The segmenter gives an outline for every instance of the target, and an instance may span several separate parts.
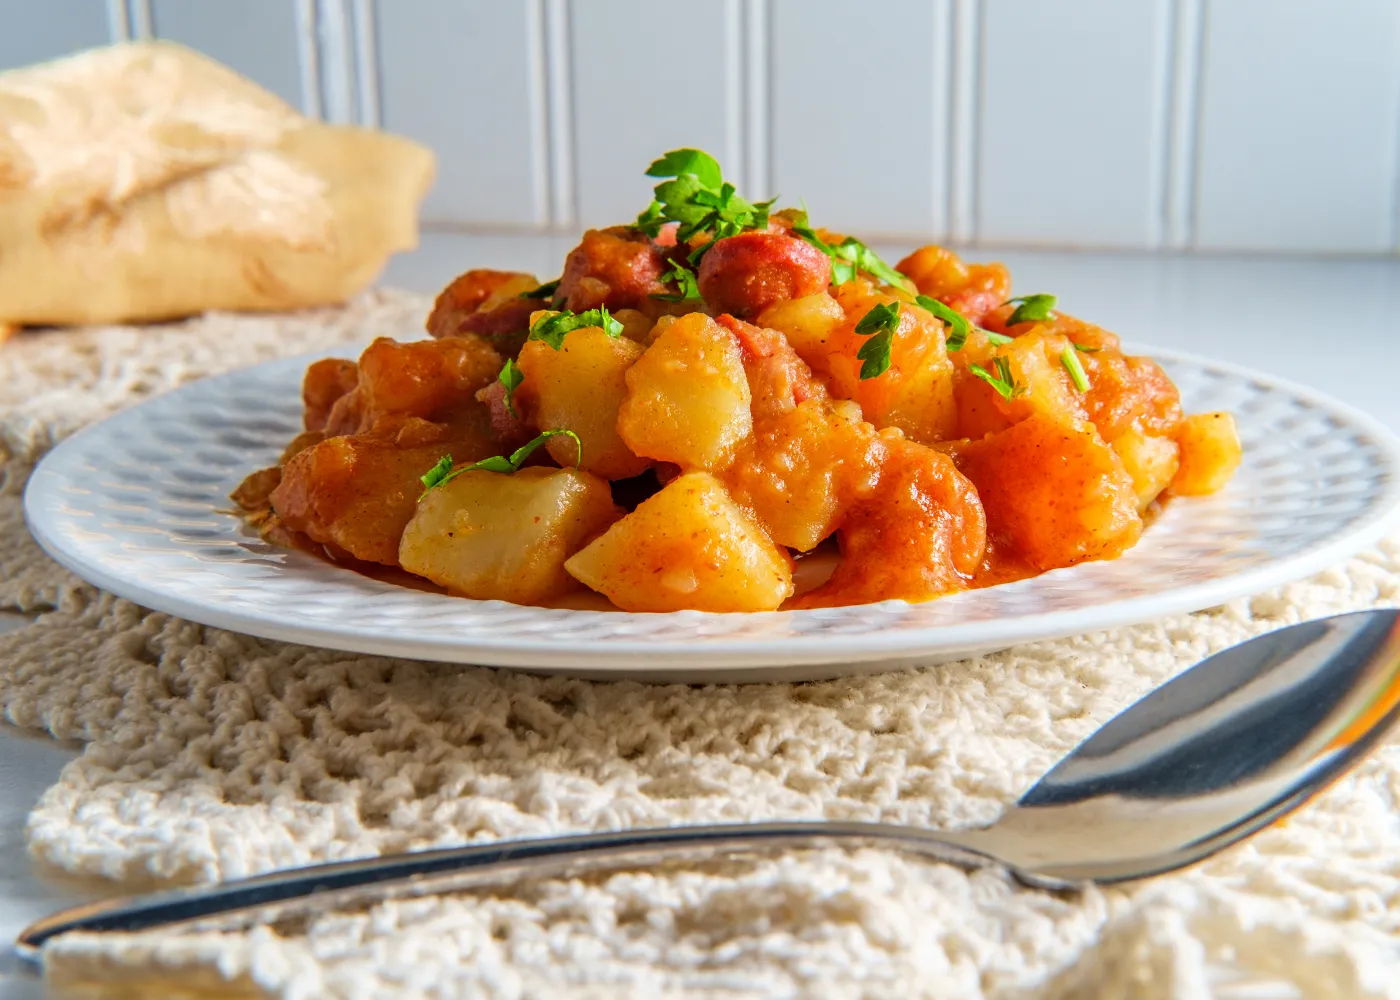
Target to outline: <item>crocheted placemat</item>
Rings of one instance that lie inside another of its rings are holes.
[[[34,624],[0,638],[0,707],[9,721],[87,744],[33,811],[28,834],[35,859],[67,871],[133,882],[193,883],[325,860],[503,837],[705,820],[820,816],[950,826],[989,821],[1085,735],[1136,697],[1209,653],[1292,620],[1398,602],[1400,541],[1389,542],[1313,579],[1203,613],[1023,647],[959,663],[827,683],[694,687],[591,682],[348,654],[264,641],[149,612],[75,580],[39,553],[22,524],[20,497],[31,465],[62,436],[129,403],[205,374],[374,334],[413,335],[428,304],[416,296],[378,291],[342,309],[273,317],[215,315],[153,328],[25,332],[0,349],[0,606],[41,612]],[[995,870],[970,873],[880,850],[793,852],[761,859],[628,871],[392,902],[244,932],[69,937],[50,945],[46,959],[54,977],[134,978],[174,972],[186,986],[215,984],[282,997],[843,996],[1002,998],[1274,996],[1400,998],[1400,743],[1391,743],[1293,819],[1190,871],[1132,886],[1057,896],[1020,887]],[[1261,981],[1292,985],[1292,993],[1259,993]]]

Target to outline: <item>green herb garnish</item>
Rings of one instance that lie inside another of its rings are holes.
[[[673,262],[670,270],[661,276],[661,280],[670,283],[674,283],[678,290],[678,293],[651,294],[649,298],[669,302],[686,302],[702,300],[695,273],[681,263]]]
[[[995,346],[1002,346],[1012,342],[1015,338],[978,327],[985,335],[990,343]]]
[[[1060,355],[1060,360],[1078,391],[1082,393],[1087,392],[1090,386],[1086,373],[1080,360],[1075,346],[1070,346],[1063,349]]]
[[[724,181],[718,162],[706,152],[693,149],[677,149],[669,152],[649,165],[646,175],[666,179],[653,189],[654,199],[635,221],[634,227],[654,238],[667,223],[677,222],[677,242],[685,243],[698,233],[710,233],[711,240],[690,253],[688,259],[693,267],[718,240],[752,229],[767,229],[769,210],[774,201],[752,203],[739,196],[734,185]]]
[[[1035,294],[1009,299],[1005,304],[1019,303],[1007,321],[1008,326],[1024,322],[1044,322],[1050,318],[1057,301],[1056,296],[1044,293]]]
[[[856,325],[855,333],[869,337],[857,353],[857,358],[863,362],[860,374],[861,381],[877,377],[888,370],[891,364],[891,346],[893,333],[898,329],[900,303],[892,303],[875,305]]]
[[[574,431],[563,429],[546,430],[535,438],[515,451],[509,456],[492,456],[456,470],[452,470],[453,460],[450,455],[445,455],[426,473],[420,479],[426,488],[419,498],[420,502],[428,493],[467,472],[477,470],[509,475],[517,472],[527,458],[550,438],[562,435],[568,436],[574,441],[577,451],[575,468],[581,464],[583,452],[582,442]]]
[[[548,300],[552,299],[558,289],[561,279],[555,279],[555,280],[542,284],[532,290],[520,293],[517,298],[524,299],[543,299]]]
[[[1073,343],[1073,346],[1076,351],[1083,353],[1097,353],[1101,351],[1101,348],[1097,347],[1091,347],[1083,345],[1077,343]]]
[[[509,415],[513,418],[519,418],[513,404],[513,394],[515,390],[523,382],[524,376],[513,359],[507,359],[498,375],[497,381],[504,387],[504,404]]]
[[[853,237],[847,237],[838,245],[832,246],[820,239],[810,225],[806,208],[795,214],[790,231],[827,254],[832,259],[832,285],[839,286],[851,281],[861,270],[870,273],[885,283],[896,287],[908,288],[908,279],[886,263],[868,247]]]
[[[451,471],[453,464],[452,455],[443,455],[431,469],[419,478],[425,488],[425,493],[443,483]]]
[[[993,361],[994,367],[998,370],[995,376],[980,365],[973,363],[968,366],[969,371],[988,384],[1002,396],[1007,402],[1026,392],[1026,387],[1018,385],[1014,380],[1007,359],[997,356]]]
[[[623,324],[611,316],[605,306],[576,314],[566,310],[542,318],[532,326],[527,339],[543,341],[556,350],[560,349],[566,334],[577,329],[593,327],[601,327],[608,336],[616,338],[623,332]]]
[[[916,296],[916,303],[947,324],[949,329],[946,338],[947,351],[951,353],[960,350],[965,344],[971,329],[971,324],[966,318],[940,301],[929,296],[920,294]]]

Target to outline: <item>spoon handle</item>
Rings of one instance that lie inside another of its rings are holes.
[[[66,932],[133,932],[191,922],[224,928],[386,897],[437,893],[508,881],[524,876],[570,876],[591,871],[698,860],[765,849],[821,846],[833,842],[851,846],[876,842],[970,869],[1003,862],[935,832],[903,826],[854,822],[793,821],[744,824],[683,826],[504,841],[311,866],[220,884],[112,900],[69,908],[26,927],[15,943],[20,954],[32,959],[46,940]]]

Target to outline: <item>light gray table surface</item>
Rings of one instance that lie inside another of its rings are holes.
[[[1043,291],[1056,293],[1064,309],[1117,331],[1131,342],[1187,351],[1241,364],[1311,386],[1349,402],[1400,432],[1400,337],[1400,259],[1333,259],[1197,257],[1097,253],[1009,252],[968,254],[970,259],[1001,259],[1011,266],[1018,294]],[[38,1000],[42,987],[3,945],[30,920],[83,898],[77,891],[36,874],[24,848],[24,822],[29,809],[77,750],[0,723],[0,1000]],[[463,269],[482,266],[530,270],[543,279],[555,277],[572,240],[561,236],[427,234],[417,251],[396,257],[387,268],[381,283],[432,293]],[[0,614],[0,631],[23,625],[22,617]],[[878,248],[893,262],[906,247],[883,246]]]

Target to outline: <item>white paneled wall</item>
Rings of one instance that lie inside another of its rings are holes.
[[[1400,251],[1400,0],[723,0],[33,0],[0,0],[0,68],[50,58],[112,39],[153,36],[175,39],[207,52],[318,117],[396,129],[435,148],[440,175],[424,209],[428,223],[451,227],[564,230],[625,220],[645,205],[650,182],[641,173],[652,156],[676,145],[697,145],[715,152],[745,194],[806,200],[816,221],[852,232],[999,245],[1384,253]]]
[[[610,225],[633,218],[647,204],[650,183],[641,173],[658,153],[681,145],[707,149],[733,172],[741,166],[742,93],[740,0],[583,0],[571,6],[572,103],[574,156],[579,221],[586,226]]]
[[[946,230],[948,192],[946,143],[950,104],[951,4],[948,0],[910,3],[899,0],[865,0],[858,9],[845,0],[773,0],[769,24],[771,145],[771,192],[793,201],[802,196],[816,219],[832,227],[863,231],[936,233]]]
[[[1207,247],[1348,250],[1383,250],[1396,245],[1397,142],[1400,137],[1400,4],[1394,0],[1328,0],[1324,3],[1282,3],[1277,0],[1208,0],[1205,11],[1196,214],[1196,242]]]
[[[1042,0],[983,0],[981,113],[979,126],[976,214],[978,236],[986,240],[1146,247],[1160,244],[1163,239],[1170,57],[1170,0],[1079,0],[1073,3],[1047,3]]]
[[[549,221],[546,133],[543,126],[545,91],[541,8],[538,3],[462,0],[447,5],[435,0],[398,0],[377,5],[380,114],[382,126],[420,140],[438,152],[439,179],[424,205],[428,218],[492,225],[543,225]]]

